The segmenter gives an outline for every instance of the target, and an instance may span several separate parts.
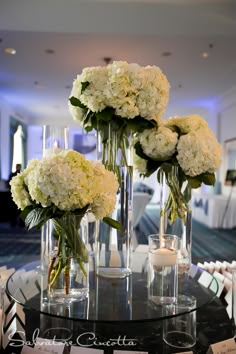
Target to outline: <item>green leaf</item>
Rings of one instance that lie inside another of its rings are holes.
[[[85,128],[85,129],[87,133],[91,132],[94,128],[92,126],[88,126],[86,127]]]
[[[65,213],[66,212],[59,209],[55,208],[57,209],[52,210],[52,217],[55,218],[62,218],[60,217],[64,216]]]
[[[55,223],[52,231],[53,233],[53,237],[57,240],[59,240],[60,235],[61,231],[60,227],[56,224]]]
[[[81,91],[81,95],[83,93],[85,89],[89,86],[89,82],[87,81],[85,82],[81,82],[81,87],[82,85]]]
[[[114,115],[114,109],[110,107],[108,107],[106,108],[100,112],[96,113],[96,117],[98,121],[103,121],[107,122],[111,121]]]
[[[196,189],[200,187],[202,183],[201,178],[200,180],[199,176],[195,177],[190,177],[188,176],[187,178],[189,183],[191,187],[191,188]]]
[[[157,180],[160,185],[162,182],[162,180],[163,172],[161,168],[159,168],[157,172]]]
[[[84,127],[86,127],[86,126],[91,124],[91,120],[95,113],[90,110],[87,110],[87,111],[83,124]]]
[[[41,207],[35,207],[34,209],[29,212],[25,219],[25,224],[28,229],[35,227],[39,228],[51,218],[54,216],[54,212],[52,207],[43,208]]]
[[[168,174],[172,172],[172,170],[173,164],[165,162],[163,163],[162,163],[161,167],[166,174]]]
[[[152,175],[152,173],[153,173],[161,166],[162,162],[153,160],[149,160],[148,159],[146,168],[147,172],[145,173],[145,177],[148,177]]]
[[[134,148],[137,155],[143,159],[148,160],[149,160],[149,158],[144,152],[141,144],[139,141],[135,143]]]
[[[184,198],[187,203],[191,200],[192,193],[192,189],[190,184],[188,182],[187,185],[183,193]]]
[[[203,183],[207,185],[214,185],[216,180],[215,175],[214,173],[204,173],[206,174],[202,174],[201,177]]]
[[[97,130],[97,119],[95,113],[91,116],[91,126],[93,129]]]
[[[132,119],[126,119],[128,127],[135,132],[141,133],[145,130],[148,129],[152,129],[156,127],[157,126],[157,122],[153,120],[149,120],[142,118],[144,117],[138,116]]]
[[[73,96],[69,98],[70,103],[74,106],[84,109],[88,109],[87,108],[84,104],[83,105],[79,99]]]
[[[179,181],[179,185],[182,187],[183,184],[186,180],[187,179],[186,176],[181,167],[178,167],[177,170],[177,176]]]
[[[113,219],[109,217],[104,217],[103,220],[105,223],[114,228],[120,231],[123,231],[123,227],[118,221]]]
[[[24,222],[27,216],[35,207],[36,206],[31,205],[29,206],[28,206],[21,212],[20,217]]]
[[[89,207],[89,204],[85,206],[86,207],[76,209],[71,212],[72,214],[84,216],[87,211]]]
[[[178,135],[179,136],[184,135],[180,133],[182,132],[181,131],[179,127],[175,125],[169,125],[167,126],[172,132],[176,132]]]

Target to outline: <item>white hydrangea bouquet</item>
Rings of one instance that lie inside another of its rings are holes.
[[[215,176],[214,172],[220,167],[222,155],[222,148],[215,136],[204,119],[198,115],[192,115],[183,117],[175,117],[167,119],[160,119],[156,128],[150,130],[146,130],[137,136],[137,140],[135,145],[136,157],[136,166],[140,174],[147,177],[158,170],[157,177],[160,183],[161,174],[165,176],[166,183],[169,188],[169,196],[165,208],[162,213],[169,212],[168,217],[173,224],[178,216],[183,219],[188,209],[188,203],[191,197],[191,189],[200,187],[202,183],[209,185],[214,185],[215,181]],[[173,167],[177,173],[176,177],[173,176]]]
[[[34,227],[40,228],[51,218],[55,228],[55,236],[58,240],[58,249],[56,259],[52,258],[49,268],[48,281],[49,286],[53,287],[59,276],[62,271],[68,275],[70,270],[68,261],[70,257],[75,257],[79,264],[83,272],[85,272],[83,264],[88,262],[88,253],[87,248],[78,234],[78,225],[68,225],[70,215],[76,215],[80,216],[80,221],[89,210],[93,213],[96,219],[102,219],[112,227],[119,228],[119,224],[114,220],[108,217],[114,209],[116,202],[116,195],[118,188],[118,183],[114,174],[106,169],[100,162],[86,160],[84,156],[77,152],[72,150],[64,150],[57,154],[44,158],[41,160],[31,160],[25,170],[13,178],[10,183],[12,196],[15,203],[22,211],[21,215],[25,222],[26,227],[30,229]],[[66,235],[62,241],[62,232]],[[67,294],[70,289],[66,289]]]
[[[118,132],[118,147],[124,155],[124,150],[123,146],[124,142],[123,137],[129,136],[130,132],[141,132],[145,129],[156,127],[155,117],[163,112],[168,101],[169,95],[169,84],[167,79],[160,69],[155,66],[150,66],[142,67],[137,64],[129,64],[123,61],[115,61],[105,67],[91,67],[83,69],[82,73],[74,81],[70,99],[69,100],[69,110],[75,120],[79,122],[87,131],[95,130],[100,132],[103,144],[107,143],[108,137],[108,128],[110,124],[112,130]],[[104,161],[103,162],[112,170],[111,166]]]

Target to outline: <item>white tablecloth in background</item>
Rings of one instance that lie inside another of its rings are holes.
[[[226,214],[225,213],[226,208],[228,200],[228,196],[220,195],[200,194],[198,195],[194,195],[192,200],[193,216],[194,219],[206,225],[211,228],[226,228],[230,229],[236,226],[236,200],[235,196],[232,196],[230,201],[228,207]]]

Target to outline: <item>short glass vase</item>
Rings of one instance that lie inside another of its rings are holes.
[[[87,214],[83,215],[77,215],[69,214],[60,218],[52,219],[43,226],[41,251],[42,255],[42,262],[41,264],[44,275],[44,288],[47,289],[47,296],[49,300],[61,303],[75,301],[81,301],[87,298],[89,290],[89,254],[87,246],[88,244],[88,225]]]

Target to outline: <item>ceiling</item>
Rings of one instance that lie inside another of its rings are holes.
[[[73,81],[84,67],[104,65],[104,57],[147,65],[158,65],[166,75],[171,85],[170,98],[166,114],[179,114],[179,110],[186,112],[212,106],[222,94],[236,85],[236,0],[230,0],[122,0],[66,0],[50,0],[46,1],[28,0],[0,0],[0,96],[12,105],[18,114],[25,116],[31,124],[49,124],[56,121],[62,123],[72,121],[67,108],[67,103]],[[16,48],[16,55],[10,55],[3,51],[5,47]],[[209,57],[205,59],[200,56],[201,52],[208,52]],[[166,52],[170,52],[169,57],[162,54]],[[50,49],[54,53],[45,53]]]

